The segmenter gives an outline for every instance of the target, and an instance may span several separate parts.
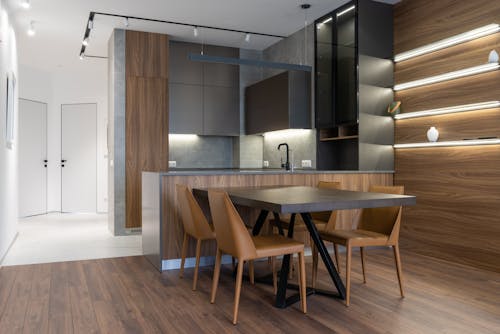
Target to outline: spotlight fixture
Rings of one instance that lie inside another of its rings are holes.
[[[85,57],[84,53],[82,52],[81,51],[79,58],[81,60],[83,60]]]
[[[91,30],[93,29],[93,20],[89,20],[88,23],[88,29]]]
[[[251,42],[250,41],[251,36],[250,33],[246,33],[245,38],[245,42],[247,43]]]
[[[89,42],[89,37],[86,37],[82,42],[82,43],[84,46],[88,46]]]
[[[24,0],[21,2],[21,6],[25,9],[29,9],[31,7],[30,0]]]
[[[393,90],[397,91],[422,86],[454,79],[467,76],[478,74],[494,70],[496,70],[500,67],[499,63],[490,63],[481,65],[460,70],[442,74],[426,78],[404,83],[395,85]]]
[[[500,24],[490,24],[485,26],[460,34],[444,39],[438,41],[421,47],[398,54],[394,57],[394,61],[398,62],[429,53],[472,40],[492,34],[500,31]]]
[[[129,26],[129,19],[130,18],[126,17],[124,19],[124,25],[127,29]]]
[[[29,25],[29,27],[27,31],[28,36],[34,36],[36,32],[35,29],[34,25],[34,21],[31,21]]]
[[[194,37],[198,37],[199,33],[198,28],[195,26],[193,29],[193,33]]]

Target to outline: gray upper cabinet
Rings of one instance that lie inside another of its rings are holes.
[[[239,96],[239,89],[234,87],[204,86],[204,112],[203,133],[207,135],[240,136]]]
[[[170,133],[185,133],[203,135],[228,136],[238,136],[240,132],[239,89],[239,66],[191,61],[188,57],[190,53],[199,53],[202,45],[182,42],[171,42],[170,46],[169,79],[169,94],[170,114],[169,127]],[[204,45],[204,54],[226,57],[239,57],[239,50],[234,48]]]
[[[203,63],[203,84],[206,86],[211,86],[234,87],[239,83],[239,66],[230,65],[218,63]],[[218,46],[206,46],[204,51],[206,55],[222,57],[239,58],[239,50],[235,48],[222,47]]]
[[[203,87],[200,85],[190,85],[174,83],[169,83],[169,95],[176,98],[169,98],[169,133],[178,134],[203,134],[203,119],[202,115],[203,101]]]
[[[194,62],[188,59],[190,53],[200,53],[200,45],[192,43],[179,42],[171,41],[169,49],[169,83],[177,83],[201,85],[203,84],[203,71],[201,62]]]
[[[294,128],[311,128],[311,73],[302,71],[288,71],[266,79],[247,87],[245,91],[245,101],[246,134],[260,134],[266,132]]]

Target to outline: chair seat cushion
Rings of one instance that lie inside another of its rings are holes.
[[[320,237],[325,240],[338,244],[345,245],[348,243],[352,246],[382,246],[387,245],[389,238],[387,235],[375,232],[359,229],[354,230],[336,230],[325,232],[327,231],[320,231]]]
[[[304,250],[304,244],[295,240],[278,235],[269,235],[267,236],[252,236],[253,241],[256,249],[257,254],[257,258],[282,255],[294,253],[303,252]]]

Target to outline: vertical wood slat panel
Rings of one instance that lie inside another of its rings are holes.
[[[367,191],[370,184],[381,185],[393,185],[393,175],[388,173],[378,173],[376,174],[288,174],[266,175],[224,175],[202,176],[162,176],[162,192],[163,200],[161,209],[163,214],[163,259],[173,259],[180,258],[183,235],[183,229],[177,209],[177,201],[175,190],[175,184],[185,184],[191,188],[198,187],[262,186],[275,185],[297,185],[316,186],[319,181],[341,181],[341,189]],[[359,210],[344,210],[339,212],[339,228],[347,228],[354,227],[358,219]],[[258,211],[243,207],[237,207],[246,224],[252,226],[257,217]],[[215,242],[205,241],[202,246],[202,255],[213,256],[215,252]],[[195,244],[191,239],[187,256],[194,256]],[[305,234],[297,234],[297,239],[307,243],[309,239]],[[208,202],[200,203],[200,204],[209,218]]]
[[[406,208],[401,237],[402,246],[413,249],[423,254],[500,272],[500,258],[498,206],[500,199],[500,146],[485,146],[407,149],[395,150],[395,183],[404,185],[408,194],[417,195],[417,206]],[[426,0],[413,0],[400,2],[395,7],[394,29],[395,35],[395,53],[402,52],[492,23],[497,23],[500,16],[500,2],[483,0],[473,1],[447,0],[438,1]],[[402,101],[403,112],[407,112],[498,100],[498,91],[500,87],[500,71],[486,73],[397,92],[395,98]],[[442,135],[440,140],[457,140],[500,135],[499,109],[492,109],[457,114],[411,119],[396,122],[396,143],[402,143],[426,141],[425,133],[430,126],[436,126]],[[500,34],[496,34],[402,62],[395,66],[395,77],[399,82],[406,81],[486,63],[489,50],[500,47]]]
[[[141,227],[141,171],[164,171],[168,169],[168,48],[168,35],[131,31],[127,31],[126,36],[126,228]]]

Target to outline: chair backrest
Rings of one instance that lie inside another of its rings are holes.
[[[184,228],[187,233],[197,238],[207,238],[213,233],[203,212],[189,188],[185,185],[177,184],[176,187],[177,198],[179,205],[179,210]]]
[[[399,232],[401,221],[402,206],[397,206],[395,207],[389,207],[371,208],[363,209],[358,226],[359,229],[367,230],[387,235],[390,242],[396,242],[399,236]],[[395,194],[404,195],[404,186],[369,186],[369,192],[373,192],[391,194]]]
[[[216,233],[217,247],[224,253],[229,254],[241,260],[256,258],[256,250],[252,239],[245,225],[226,192],[215,190],[209,190],[208,193],[210,209]]]
[[[322,212],[317,212],[311,213],[312,218],[315,220],[327,222],[326,230],[334,230],[335,228],[337,216],[337,211],[324,211]],[[318,188],[335,189],[341,189],[341,182],[319,181],[317,185]]]

